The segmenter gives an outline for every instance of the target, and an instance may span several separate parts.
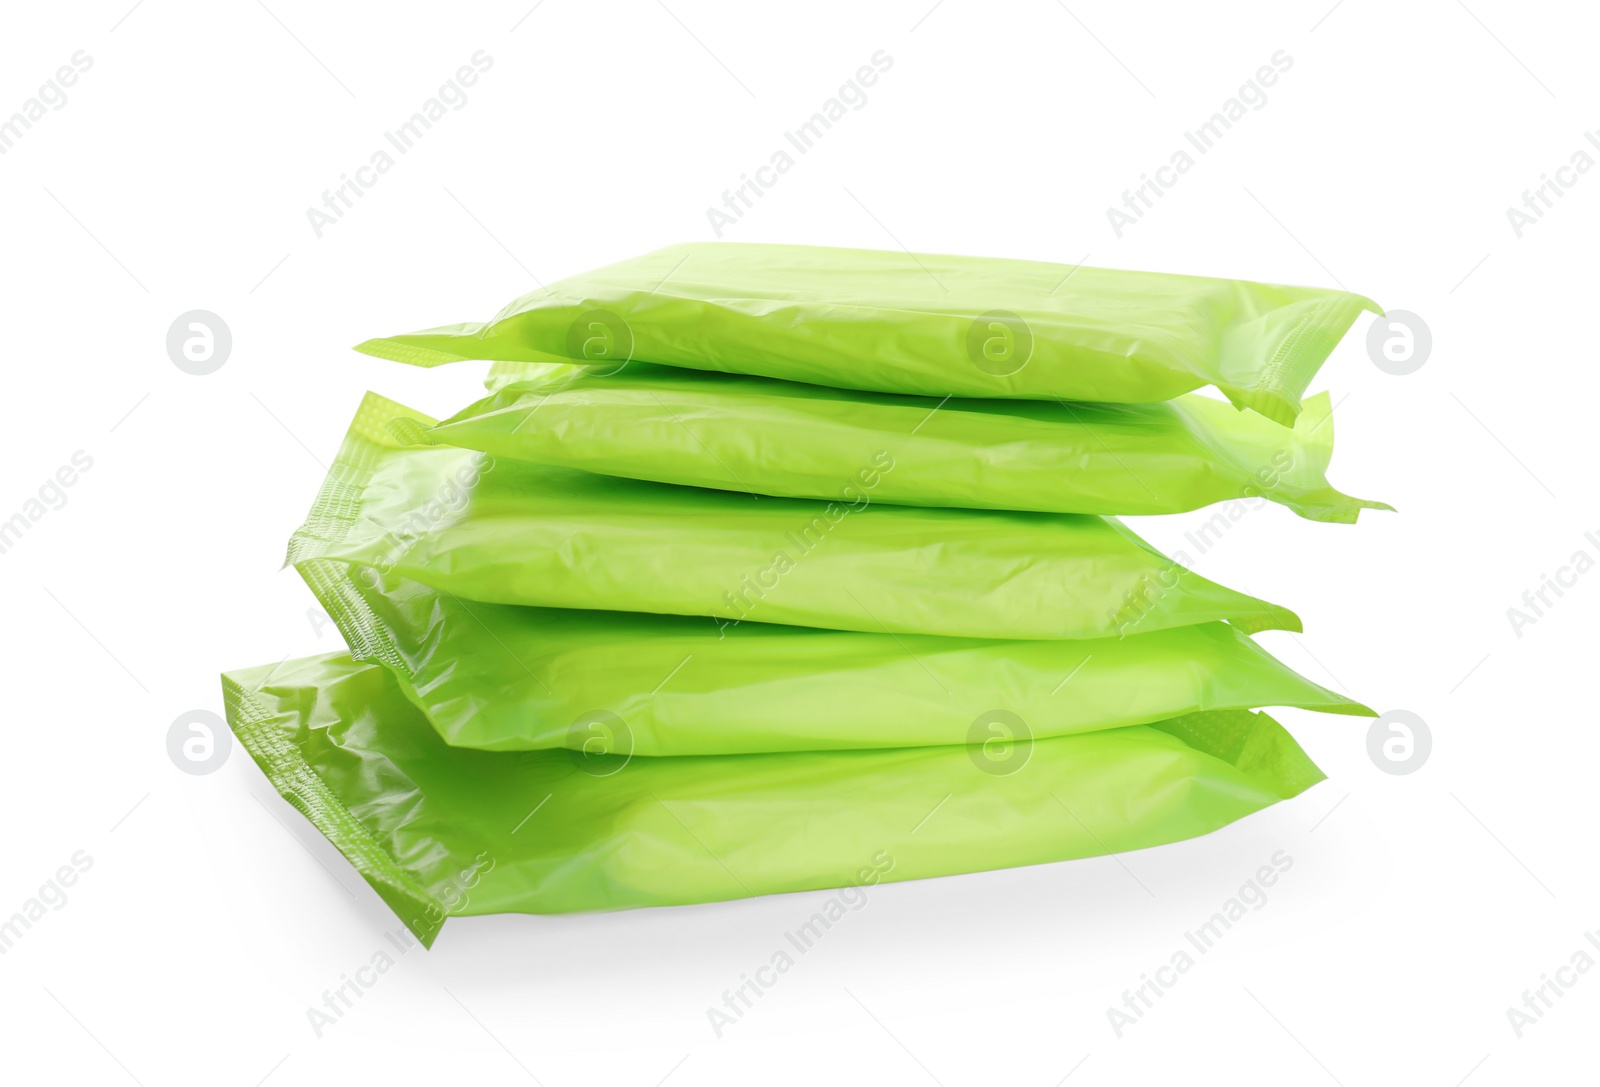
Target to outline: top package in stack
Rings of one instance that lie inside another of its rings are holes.
[[[1354,523],[1361,508],[1388,508],[1339,493],[1325,479],[1334,437],[1327,394],[1305,395],[1314,374],[1369,300],[1340,291],[1010,260],[721,242],[677,246],[564,280],[515,300],[493,320],[368,341],[359,351],[414,365],[493,359],[488,396],[441,421],[369,393],[288,556],[346,637],[349,651],[227,674],[224,684],[232,727],[277,787],[325,832],[425,942],[449,915],[670,905],[836,886],[858,896],[877,883],[1106,854],[1201,835],[1314,785],[1323,775],[1264,706],[1370,716],[1369,709],[1295,674],[1249,636],[1301,627],[1290,608],[1201,577],[1150,546],[1116,517],[1276,504],[1312,521]]]

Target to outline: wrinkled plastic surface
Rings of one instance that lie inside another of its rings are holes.
[[[848,501],[870,489],[872,500],[892,504],[1115,515],[1176,513],[1227,500],[1278,502],[1313,520],[1353,523],[1361,508],[1390,508],[1347,496],[1330,487],[1325,475],[1332,450],[1333,428],[1327,393],[1308,398],[1292,430],[1192,393],[1167,403],[1123,405],[929,398],[858,392],[745,376],[699,373],[634,363],[614,375],[591,367],[549,365],[466,408],[427,432],[431,440],[507,457],[625,477],[770,495]]]
[[[1078,515],[935,509],[872,504],[868,491],[855,504],[766,497],[616,478],[486,456],[450,447],[406,447],[433,420],[369,392],[306,522],[289,543],[288,562],[325,558],[372,566],[466,599],[496,603],[702,616],[719,628],[744,620],[838,629],[985,638],[1066,639],[1118,636],[1224,619],[1245,631],[1301,628],[1293,612],[1211,582],[1167,559],[1116,521]]]
[[[1362,309],[1381,312],[1372,301],[1343,291],[1014,260],[768,244],[691,242],[575,276],[523,296],[487,323],[463,324],[367,341],[358,351],[426,366],[464,359],[540,360],[554,358],[616,364],[630,359],[695,369],[754,374],[845,388],[936,396],[1143,403],[1162,401],[1207,385],[1282,424],[1291,423],[1312,377]]]
[[[968,746],[842,752],[632,759],[567,752],[489,752],[449,747],[398,688],[388,669],[331,654],[229,673],[222,680],[230,727],[279,792],[317,826],[425,944],[431,944],[447,916],[510,912],[545,913],[685,904],[831,887],[850,888],[851,898],[877,883],[1071,859],[1147,847],[1201,835],[1302,791],[1324,777],[1289,735],[1266,715],[1229,711],[1034,742],[1010,773],[985,772]]]
[[[722,632],[698,618],[494,605],[447,596],[414,581],[326,560],[307,560],[299,569],[358,659],[380,661],[395,671],[397,685],[451,745],[498,750],[563,748],[655,756],[725,754],[1004,742],[1147,723],[1207,710],[1285,706],[1369,716],[1372,711],[1293,672],[1248,637],[1225,624],[1211,623],[1127,637],[1077,641],[996,641],[850,632],[746,623]]]

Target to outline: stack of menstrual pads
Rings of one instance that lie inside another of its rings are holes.
[[[1296,674],[1251,640],[1257,630],[1300,628],[1292,611],[1202,578],[1149,546],[1115,516],[1281,505],[1312,521],[1352,523],[1363,506],[1326,482],[1333,433],[1326,394],[1301,399],[1312,376],[1369,301],[1344,292],[1030,262],[794,246],[691,243],[586,273],[524,296],[491,321],[369,341],[359,351],[415,365],[493,359],[488,396],[443,422],[369,393],[288,556],[344,634],[350,651],[227,673],[223,681],[229,724],[275,787],[327,836],[425,944],[449,916],[671,905],[952,874],[1101,855],[1195,837],[1302,791],[1324,776],[1264,706],[1370,716],[1371,711]]]

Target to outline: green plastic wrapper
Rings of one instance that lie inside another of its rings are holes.
[[[1148,723],[1207,710],[1283,706],[1371,716],[1370,709],[1306,680],[1226,623],[1210,623],[1126,637],[1076,641],[996,641],[838,631],[748,623],[721,632],[702,618],[524,607],[471,602],[375,569],[309,559],[298,568],[358,659],[378,661],[393,669],[398,687],[451,745],[496,750],[564,748],[652,756],[712,755],[1006,742]]]
[[[693,243],[671,247],[566,279],[521,297],[488,321],[366,341],[358,351],[424,367],[465,359],[545,361],[552,358],[616,364],[631,359],[686,368],[751,374],[843,388],[934,396],[1141,403],[1163,401],[1210,384],[1234,403],[1288,426],[1311,379],[1361,311],[1381,312],[1373,301],[1343,291],[1015,260],[769,244]]]
[[[396,685],[389,669],[332,654],[229,673],[222,678],[229,726],[276,788],[328,838],[422,942],[430,946],[447,917],[512,912],[540,914],[700,903],[757,895],[838,887],[853,899],[879,883],[1073,859],[1154,846],[1202,835],[1308,788],[1324,777],[1286,731],[1264,714],[1226,711],[1032,742],[1016,762],[988,760],[980,747],[952,746],[861,751],[648,758],[568,752],[488,752],[448,746]]]
[[[1327,393],[1308,398],[1292,430],[1194,393],[1158,404],[1118,405],[932,398],[856,392],[746,376],[701,374],[635,363],[612,375],[588,366],[546,365],[428,430],[427,439],[506,457],[624,477],[780,496],[850,501],[864,492],[880,503],[1106,515],[1177,513],[1225,500],[1272,500],[1312,520],[1351,523],[1362,508],[1391,508],[1344,495],[1326,482],[1334,431]]]
[[[1164,557],[1116,521],[1081,515],[923,508],[872,504],[868,492],[854,502],[775,498],[603,476],[445,447],[408,445],[435,420],[368,393],[306,521],[290,540],[287,560],[330,559],[370,566],[429,585],[449,595],[492,603],[701,616],[721,630],[746,620],[833,629],[1000,639],[1097,639],[1226,619],[1244,631],[1301,628],[1293,612],[1209,581]]]

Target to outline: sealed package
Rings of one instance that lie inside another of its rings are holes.
[[[832,502],[770,497],[610,477],[438,446],[408,447],[434,420],[368,393],[306,521],[289,542],[289,562],[325,558],[375,567],[462,598],[494,603],[700,616],[720,629],[747,621],[865,631],[1008,639],[1068,639],[1119,636],[1224,619],[1242,630],[1301,629],[1293,612],[1204,579],[1160,554],[1115,520],[1080,515],[906,507],[872,503],[870,491]]]
[[[1176,513],[1227,500],[1279,503],[1312,520],[1353,523],[1362,508],[1390,508],[1341,494],[1325,479],[1334,436],[1327,394],[1310,397],[1291,430],[1194,393],[1163,403],[1129,405],[929,398],[858,392],[753,377],[702,373],[635,363],[614,374],[592,367],[547,365],[500,384],[499,390],[427,431],[427,439],[505,457],[634,478],[769,495],[838,500],[869,492],[873,501],[891,504],[1113,515]]]
[[[768,244],[690,242],[562,280],[516,300],[487,323],[463,324],[367,341],[358,350],[403,362],[430,366],[462,359],[519,360],[560,359],[615,364],[628,360],[785,379],[843,388],[934,396],[1141,403],[1167,400],[1209,384],[1237,405],[1290,425],[1312,377],[1362,310],[1380,311],[1370,300],[1343,291],[1015,260]]]
[[[229,673],[222,679],[229,725],[275,787],[332,842],[420,940],[430,945],[447,917],[509,912],[548,913],[686,904],[837,886],[853,897],[880,883],[1103,855],[1199,836],[1302,791],[1324,776],[1286,732],[1263,713],[1222,711],[995,748],[966,745],[875,750],[655,758],[567,751],[489,752],[448,746],[397,686],[389,669],[333,654]]]
[[[487,604],[452,596],[382,570],[309,559],[298,567],[359,660],[379,661],[392,669],[396,685],[450,745],[496,750],[561,748],[654,756],[701,755],[979,743],[1055,736],[1146,723],[1208,710],[1284,706],[1369,716],[1371,710],[1297,675],[1247,636],[1223,623],[1209,623],[1119,638],[1072,641],[998,641],[840,631],[745,622],[721,631],[703,618]]]

